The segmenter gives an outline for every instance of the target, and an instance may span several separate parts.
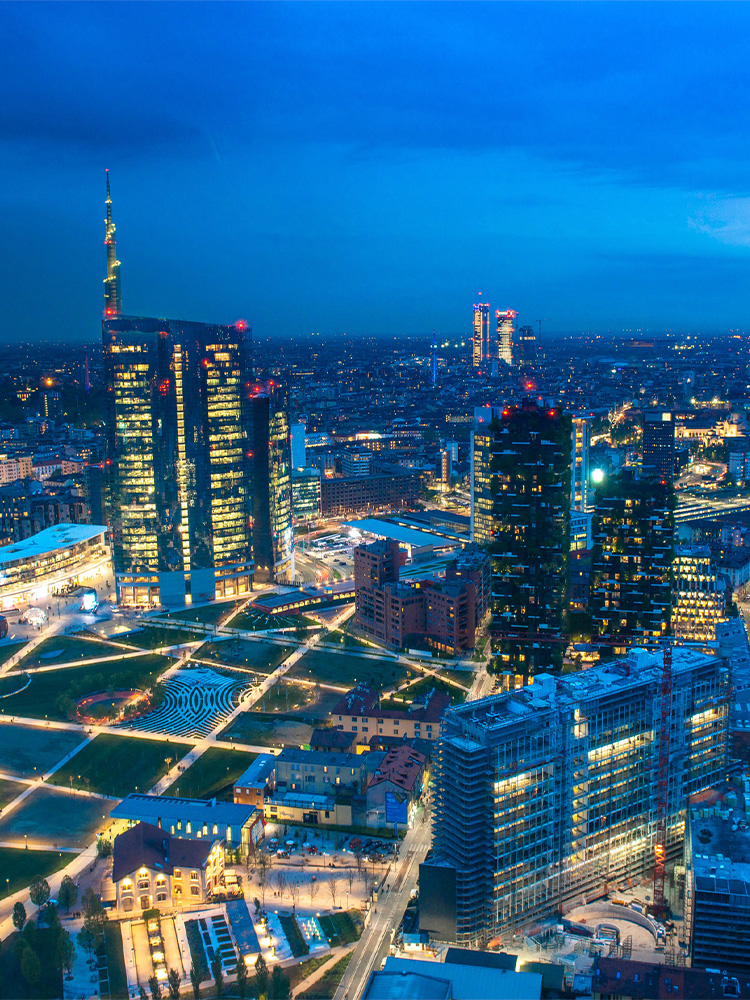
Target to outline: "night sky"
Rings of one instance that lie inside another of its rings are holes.
[[[2,101],[0,105],[0,340],[98,339],[103,302],[105,166],[110,169],[125,313],[228,322],[244,316],[259,336],[457,333],[469,329],[472,304],[481,291],[494,307],[519,309],[521,323],[542,319],[548,333],[746,329],[750,264],[750,6],[730,3],[479,3],[25,3],[0,3]]]

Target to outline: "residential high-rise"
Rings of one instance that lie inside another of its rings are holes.
[[[491,461],[493,437],[492,420],[499,418],[502,408],[487,406],[474,408],[474,426],[471,433],[471,531],[470,536],[472,541],[479,545],[488,545],[493,539],[493,499]]]
[[[514,363],[514,347],[515,335],[514,322],[518,315],[514,309],[504,310],[496,310],[497,329],[496,336],[496,358],[510,366]]]
[[[586,417],[574,416],[572,420],[571,451],[571,549],[578,550],[582,549],[589,550],[592,544],[592,513],[588,510],[589,498],[589,422]]]
[[[672,625],[675,636],[690,641],[714,641],[716,637],[716,625],[726,619],[725,589],[719,580],[712,562],[709,546],[680,546],[675,548],[672,566],[673,594]]]
[[[252,417],[253,485],[253,546],[256,580],[264,582],[290,582],[294,575],[293,555],[294,545],[292,522],[291,467],[290,435],[287,392],[275,382],[270,381],[251,390],[250,400]]]
[[[484,364],[490,362],[492,357],[490,329],[490,306],[489,302],[483,303],[481,301],[473,306],[472,362],[474,367],[479,367]]]
[[[313,468],[294,468],[292,472],[291,486],[292,490],[292,509],[293,521],[298,524],[310,523],[319,520],[321,515],[321,474],[319,469]]]
[[[643,463],[644,471],[666,478],[671,482],[674,474],[675,448],[675,427],[672,413],[668,411],[648,411],[644,414],[643,433]]]
[[[306,445],[305,441],[306,429],[304,422],[296,422],[291,424],[290,434],[291,448],[291,461],[293,470],[307,467],[306,456]]]
[[[250,414],[247,385],[252,373],[250,334],[243,321],[230,326],[151,318],[118,316],[103,319],[103,350],[107,397],[107,454],[104,466],[106,508],[110,527],[118,601],[127,604],[175,604],[247,593],[252,587],[252,465],[248,437]]]
[[[672,561],[674,526],[673,512],[674,502],[672,483],[664,478],[650,477],[637,478],[636,472],[625,470],[619,478],[613,478],[597,491],[593,530],[592,588],[590,606],[594,633],[612,640],[623,639],[623,647],[634,640],[660,638],[670,632],[671,606],[670,574]]]
[[[420,866],[420,928],[434,939],[475,945],[561,913],[565,904],[581,897],[595,898],[610,886],[650,873],[655,857],[660,756],[668,760],[665,813],[667,856],[676,860],[683,844],[687,797],[723,781],[726,769],[729,678],[725,660],[693,650],[674,649],[667,725],[662,725],[662,653],[635,649],[625,659],[559,678],[539,674],[529,687],[468,703],[447,711],[433,764],[433,858]],[[668,734],[668,746],[660,746],[661,734]]]
[[[112,206],[110,190],[109,172],[106,170],[106,203],[105,238],[107,270],[107,276],[104,280],[104,297],[105,301],[104,316],[108,318],[120,316],[122,312],[122,305],[120,285],[120,263],[117,259],[116,253],[115,227],[112,217]]]
[[[561,670],[563,617],[567,604],[568,564],[570,544],[570,492],[571,420],[557,407],[546,408],[527,398],[519,406],[505,407],[489,426],[489,491],[492,496],[490,553],[492,562],[492,644],[495,668],[506,686],[515,687],[541,670]],[[475,541],[477,537],[477,513],[475,507]]]

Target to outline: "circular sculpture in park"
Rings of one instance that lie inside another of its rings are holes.
[[[115,691],[99,692],[86,696],[77,703],[75,715],[76,720],[84,724],[95,724],[105,722],[114,723],[136,718],[150,710],[150,696],[148,692],[138,689],[128,689]]]

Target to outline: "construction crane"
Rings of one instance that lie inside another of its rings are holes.
[[[665,896],[665,883],[667,848],[668,813],[669,757],[672,690],[672,654],[674,646],[704,648],[712,643],[681,640],[670,637],[656,639],[644,637],[640,639],[632,637],[630,642],[625,642],[622,638],[615,640],[594,638],[591,645],[624,647],[628,645],[663,649],[662,661],[658,767],[657,772],[657,788],[656,833],[654,849],[653,899],[650,909],[654,915],[664,917],[669,909]],[[503,640],[550,644],[554,643],[570,645],[570,639],[560,636],[552,636],[542,633],[505,632],[497,634],[493,637]]]

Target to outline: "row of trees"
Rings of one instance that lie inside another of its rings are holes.
[[[261,896],[260,900],[261,908],[265,908],[265,897],[269,884],[280,896],[288,895],[292,898],[293,908],[297,907],[303,887],[309,895],[310,905],[312,906],[322,884],[313,873],[308,876],[295,872],[290,872],[280,869],[274,869],[272,856],[259,852],[255,858],[257,879]],[[350,866],[344,873],[344,880],[348,882],[349,892],[352,892],[354,880],[358,875],[365,884],[365,894],[368,896],[377,878],[374,867],[370,869],[364,863],[362,851],[355,853],[357,870]],[[323,880],[331,900],[331,906],[336,907],[341,890],[342,880],[335,875]]]

